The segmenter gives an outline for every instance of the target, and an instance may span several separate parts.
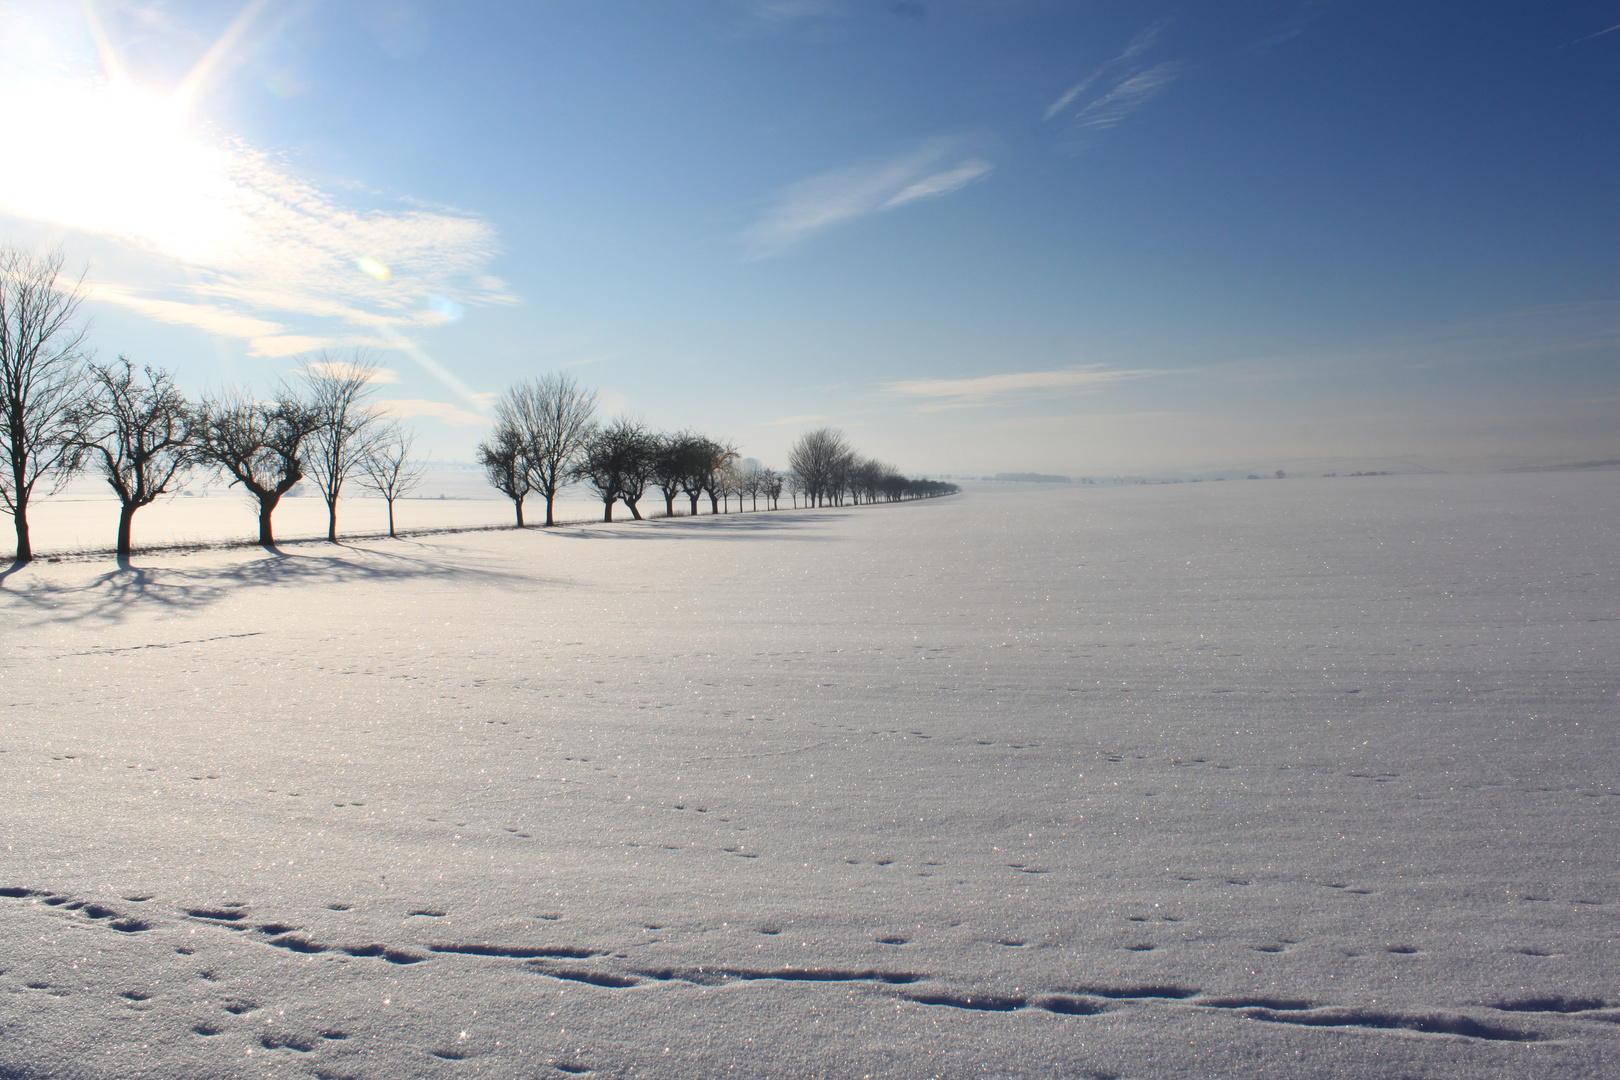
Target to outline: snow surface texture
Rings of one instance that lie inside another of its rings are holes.
[[[1402,477],[977,493],[919,504],[250,551],[29,565],[4,574],[0,768],[6,803],[0,883],[0,1077],[1188,1077],[1592,1077],[1620,1075],[1616,709],[1620,472],[1532,476]]]

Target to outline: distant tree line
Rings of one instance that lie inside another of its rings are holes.
[[[685,496],[691,516],[699,514],[700,500],[707,497],[711,514],[729,512],[733,497],[739,509],[777,508],[785,491],[795,507],[867,503],[938,496],[957,492],[957,485],[908,478],[890,466],[859,456],[836,429],[825,428],[801,435],[789,453],[790,471],[783,473],[740,458],[734,444],[690,431],[654,432],[635,419],[622,416],[600,425],[594,418],[596,394],[582,390],[570,377],[554,374],[513,385],[495,403],[496,426],[477,450],[490,484],[512,501],[517,526],[525,525],[525,500],[535,492],[546,500],[546,525],[554,524],[554,499],[567,483],[583,483],[603,504],[603,521],[612,521],[615,503],[622,503],[637,521],[645,519],[639,504],[650,489],[662,494],[665,516],[676,516],[675,499]]]
[[[40,256],[0,245],[0,509],[14,519],[17,562],[33,558],[27,511],[34,500],[58,492],[73,477],[87,470],[103,478],[120,501],[116,549],[121,557],[131,553],[134,515],[199,472],[242,486],[257,506],[259,543],[274,545],[273,514],[284,496],[308,479],[327,505],[327,540],[338,540],[338,499],[351,481],[387,500],[390,536],[395,535],[394,503],[420,486],[425,470],[411,458],[413,431],[380,413],[371,399],[380,362],[363,349],[342,358],[326,352],[302,357],[294,379],[282,381],[267,399],[234,387],[191,401],[176,387],[172,373],[121,357],[113,364],[96,363],[85,346],[86,330],[76,317],[84,296],[83,278],[64,280],[61,252]],[[601,500],[606,522],[619,502],[642,521],[641,499],[656,490],[669,517],[682,497],[695,517],[705,496],[712,515],[743,507],[777,509],[785,492],[794,507],[894,501],[955,493],[956,485],[912,478],[854,452],[840,432],[825,428],[802,435],[791,450],[785,474],[741,459],[735,445],[690,431],[658,433],[628,416],[598,423],[595,395],[559,373],[516,384],[496,399],[494,428],[476,451],[491,484],[513,502],[517,526],[524,526],[524,501],[533,493],[545,501],[545,525],[555,524],[555,499],[565,487],[582,483]]]

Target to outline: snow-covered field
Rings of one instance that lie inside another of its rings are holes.
[[[38,563],[1,575],[0,1077],[62,1077],[1581,1077],[1620,1076],[1620,755],[1617,748],[1620,472],[1504,476],[1343,478],[1126,488],[996,488],[918,504],[255,550]]]

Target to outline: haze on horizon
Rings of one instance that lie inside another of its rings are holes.
[[[0,10],[0,86],[15,163],[0,175],[0,239],[88,264],[98,354],[169,367],[192,393],[230,381],[269,385],[309,349],[381,349],[391,411],[413,419],[436,460],[469,461],[495,393],[519,378],[562,368],[654,426],[708,429],[772,464],[807,426],[842,426],[865,451],[910,472],[1106,474],[1337,462],[1479,469],[1617,458],[1616,59],[1620,38],[1613,5],[1513,3],[1460,7],[1262,1],[1235,11],[1155,4],[719,0],[691,5],[458,5],[390,0],[353,5],[27,0]]]

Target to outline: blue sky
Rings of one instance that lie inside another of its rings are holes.
[[[0,87],[16,140],[39,151],[0,177],[0,237],[25,246],[59,245],[89,271],[98,352],[171,367],[193,391],[236,381],[266,387],[311,349],[376,348],[387,370],[377,395],[415,423],[434,458],[469,461],[492,395],[516,379],[560,368],[656,427],[701,427],[772,463],[804,428],[833,423],[866,451],[916,473],[1040,471],[1095,475],[1390,462],[1468,469],[1620,457],[1617,254],[1620,4],[1267,2],[1242,4],[1062,3],[1039,0],[693,0],[684,3],[164,2],[21,0],[0,10]]]

